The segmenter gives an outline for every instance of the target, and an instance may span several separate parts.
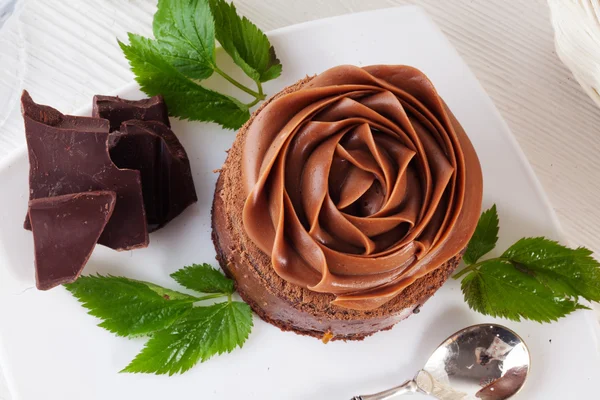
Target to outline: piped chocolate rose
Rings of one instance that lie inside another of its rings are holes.
[[[405,66],[372,66],[363,68],[343,66],[328,70],[314,78],[300,90],[275,99],[259,113],[249,127],[242,162],[245,188],[247,196],[243,212],[244,228],[254,243],[271,258],[274,270],[285,280],[317,292],[335,294],[334,305],[364,311],[377,308],[399,294],[414,281],[437,268],[463,250],[474,231],[480,213],[482,194],[482,176],[478,158],[466,134],[425,75],[417,69]]]

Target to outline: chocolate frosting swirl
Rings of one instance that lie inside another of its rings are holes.
[[[243,212],[244,227],[251,240],[264,252],[270,255],[274,270],[285,280],[317,292],[335,294],[333,304],[347,308],[365,310],[377,308],[398,294],[414,281],[437,268],[464,249],[476,226],[480,212],[482,195],[482,173],[476,153],[464,131],[424,74],[413,67],[376,65],[362,68],[351,66],[335,67],[315,77],[301,89],[274,100],[258,113],[248,128],[242,163],[244,184],[247,196]]]

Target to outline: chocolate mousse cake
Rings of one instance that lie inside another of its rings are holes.
[[[413,313],[440,288],[457,266],[479,218],[482,198],[482,173],[476,153],[465,132],[426,76],[419,70],[406,66],[378,65],[368,67],[338,66],[313,77],[308,77],[285,89],[263,104],[239,131],[218,178],[212,210],[213,239],[221,266],[236,282],[239,293],[260,317],[282,329],[327,340],[359,340],[378,331],[387,329]]]

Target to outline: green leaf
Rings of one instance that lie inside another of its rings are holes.
[[[276,78],[281,74],[282,68],[280,61],[276,56],[274,48],[267,37],[259,28],[246,18],[238,16],[235,6],[223,0],[210,0],[210,6],[215,20],[216,38],[237,65],[250,77],[257,82],[265,82]]]
[[[214,355],[232,351],[237,347],[241,347],[248,337],[252,327],[252,314],[249,306],[241,302],[227,302],[205,307],[196,307],[183,318],[168,328],[158,332],[150,338],[145,347],[136,357],[122,372],[168,374],[182,373],[188,370],[200,361],[205,361]]]
[[[461,286],[465,300],[472,309],[486,315],[519,321],[523,318],[541,322],[550,322],[566,315],[582,307],[576,302],[556,295],[547,287],[533,277],[518,270],[510,263],[494,260],[484,261],[478,270],[470,272],[462,281]]]
[[[138,82],[145,93],[151,96],[162,94],[168,106],[171,115],[185,119],[216,122],[229,129],[238,129],[250,117],[248,107],[237,100],[205,88],[188,79],[167,61],[163,57],[153,41],[138,35],[129,34],[130,45],[119,43],[130,64]]]
[[[536,278],[550,289],[557,295],[576,297],[580,296],[590,301],[600,301],[600,263],[592,257],[592,251],[582,247],[571,249],[551,240],[541,237],[535,238],[522,238],[503,253],[502,258],[509,259],[521,270]]]
[[[499,225],[499,221],[495,203],[491,208],[483,212],[479,220],[475,231],[470,241],[463,257],[466,264],[474,264],[484,255],[493,250],[496,245],[498,239]]]
[[[153,31],[161,54],[178,70],[186,76],[195,79],[206,79],[213,73],[215,64],[215,28],[209,5],[207,0],[159,0],[158,9],[154,16],[153,25]]]
[[[188,266],[177,271],[170,276],[178,282],[178,283],[187,288],[202,293],[217,293],[232,294],[234,291],[234,282],[226,277],[218,270],[213,268],[211,265],[205,263],[200,265],[196,264]]]
[[[90,314],[103,320],[100,326],[120,336],[138,336],[148,334],[167,327],[191,310],[194,297],[165,289],[158,290],[156,285],[149,286],[145,283],[121,277],[99,276],[83,276],[73,283],[64,285],[88,310]],[[174,296],[169,301],[164,295]]]

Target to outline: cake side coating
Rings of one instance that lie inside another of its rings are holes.
[[[263,104],[240,130],[220,173],[215,192],[212,215],[213,239],[217,253],[217,258],[224,271],[236,281],[238,291],[242,297],[262,319],[282,329],[320,338],[332,336],[332,340],[360,340],[378,331],[389,329],[396,323],[407,317],[437,291],[456,268],[460,260],[460,254],[452,258],[438,268],[414,282],[399,295],[379,308],[371,310],[355,310],[332,305],[335,295],[314,292],[286,281],[277,275],[272,266],[270,257],[259,249],[247,235],[242,222],[242,215],[245,199],[242,177],[241,157],[247,131],[254,118],[268,103],[281,96],[296,91],[312,79],[308,77],[286,88]]]

